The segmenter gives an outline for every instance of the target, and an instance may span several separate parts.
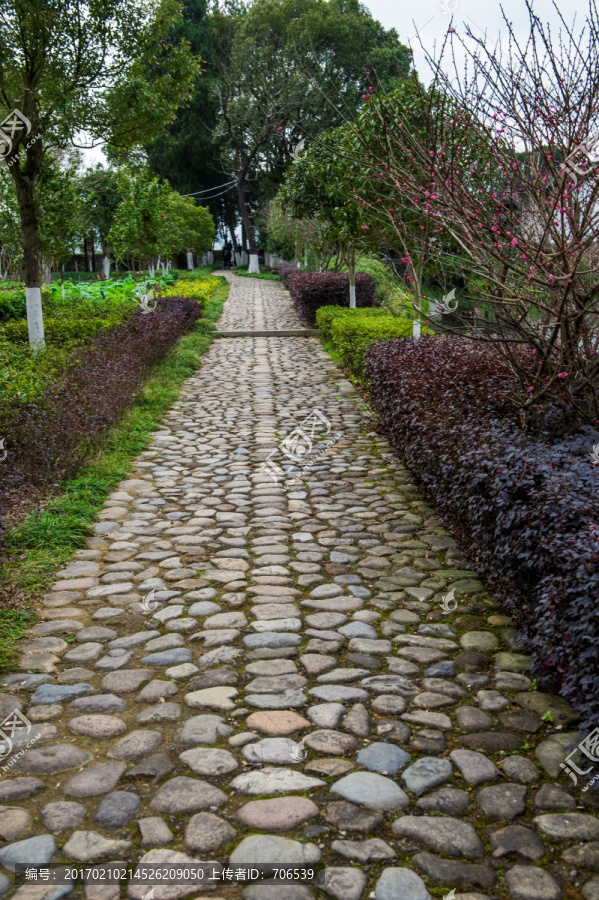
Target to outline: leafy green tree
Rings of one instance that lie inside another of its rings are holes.
[[[108,278],[110,271],[110,247],[108,241],[108,235],[111,229],[116,209],[120,199],[117,174],[115,170],[98,164],[94,168],[90,167],[78,180],[78,188],[82,202],[83,210],[83,232],[92,235],[92,239],[97,237],[102,248],[104,275]]]
[[[178,0],[151,0],[143,5],[135,0],[100,0],[92,3],[80,0],[0,0],[0,106],[8,120],[9,140],[2,145],[2,155],[15,184],[21,223],[30,344],[35,347],[44,343],[40,282],[40,237],[34,190],[48,147],[65,147],[73,136],[83,131],[121,148],[153,138],[167,125],[192,85],[198,66],[186,42],[170,43],[164,39],[182,14]]]
[[[183,197],[171,188],[167,182],[162,189],[162,201],[161,226],[159,242],[159,251],[162,258],[167,259],[174,254],[182,252],[198,254],[202,255],[211,249],[214,238],[214,224],[212,216],[206,207],[198,206],[192,198]]]
[[[157,177],[152,177],[148,169],[142,169],[135,172],[120,170],[117,175],[117,185],[121,199],[115,211],[108,239],[117,257],[134,275],[142,271],[147,261],[154,265],[163,246],[163,233],[162,218],[165,214],[163,192]]]
[[[236,172],[239,209],[250,249],[250,270],[257,270],[257,244],[248,189],[251,177],[259,178],[267,193],[274,194],[292,157],[292,151],[301,133],[316,134],[341,122],[344,117],[326,97],[331,95],[349,112],[358,108],[368,65],[376,65],[384,82],[391,83],[408,73],[410,66],[409,51],[399,43],[395,30],[386,32],[357,0],[257,0],[244,14],[214,14],[218,67],[216,86],[223,126],[229,149],[228,165],[223,167]],[[263,192],[259,200],[269,199]]]
[[[369,224],[362,205],[356,197],[363,180],[348,155],[348,127],[342,127],[326,133],[322,137],[322,142],[312,144],[304,157],[291,166],[286,181],[278,195],[281,205],[287,208],[293,216],[302,219],[318,218],[325,223],[324,238],[340,248],[347,265],[349,276],[350,308],[356,306],[355,274],[356,270],[356,254],[366,249],[378,240]]]

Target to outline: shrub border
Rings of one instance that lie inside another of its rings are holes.
[[[128,473],[132,462],[149,443],[151,433],[158,427],[161,418],[177,398],[182,383],[198,369],[204,356],[218,332],[214,325],[221,313],[230,288],[229,284],[221,275],[221,284],[205,307],[205,317],[198,321],[194,330],[184,336],[155,368],[146,383],[140,397],[106,436],[102,449],[89,459],[77,474],[62,485],[60,494],[51,499],[39,510],[29,514],[6,534],[5,540],[9,555],[0,567],[0,575],[4,588],[0,593],[0,600],[7,608],[0,611],[0,672],[10,671],[15,665],[15,644],[35,620],[35,599],[51,585],[55,572],[69,561],[75,551],[85,545],[99,510],[110,492]]]

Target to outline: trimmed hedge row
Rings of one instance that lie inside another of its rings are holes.
[[[300,270],[296,263],[290,263],[284,262],[278,264],[277,268],[277,272],[280,280],[288,287],[288,279],[289,275],[293,274],[297,274]]]
[[[3,467],[0,498],[0,510],[10,507],[21,494],[58,482],[75,471],[109,427],[118,420],[132,403],[154,364],[160,360],[194,324],[202,314],[202,307],[195,299],[170,297],[161,299],[157,310],[146,316],[138,309],[128,321],[99,333],[91,346],[84,350],[78,348],[75,365],[66,364],[45,387],[44,394],[33,401],[0,411],[0,435],[7,438],[8,458]]]
[[[290,275],[288,280],[291,297],[298,313],[303,322],[312,328],[316,323],[316,313],[319,308],[326,306],[349,307],[349,277],[347,273],[299,273]],[[374,306],[376,283],[375,278],[364,273],[356,273],[356,304],[357,308]]]
[[[379,308],[352,309],[341,307],[321,307],[316,314],[316,321],[321,333],[322,339],[329,342],[343,364],[359,379],[364,379],[366,363],[366,351],[375,342],[397,338],[411,338],[413,329],[413,320],[405,318],[398,318]],[[430,334],[430,330],[425,328],[423,332]]]
[[[511,387],[508,375],[484,347],[465,340],[434,339],[383,342],[369,348],[367,355],[373,405],[380,415],[384,431],[397,452],[420,481],[431,503],[452,523],[457,537],[466,545],[489,586],[503,596],[506,609],[517,621],[533,654],[535,674],[549,679],[583,716],[583,727],[595,727],[599,713],[599,471],[593,466],[590,451],[599,441],[599,433],[586,426],[574,435],[551,442],[540,433],[532,434],[520,430],[516,413],[498,399]]]

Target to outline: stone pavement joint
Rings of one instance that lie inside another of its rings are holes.
[[[559,766],[577,740],[576,715],[563,699],[536,690],[515,631],[384,439],[364,402],[317,342],[283,335],[216,340],[129,474],[105,503],[87,546],[60,572],[22,649],[21,672],[0,679],[0,709],[3,719],[18,708],[31,722],[31,733],[15,737],[14,754],[36,737],[24,755],[0,762],[0,892],[26,900],[55,900],[69,891],[37,883],[14,890],[10,876],[15,861],[45,863],[217,860],[228,863],[327,864],[325,887],[225,884],[219,898],[426,900],[455,890],[461,900],[599,898],[599,828],[596,794],[572,783]],[[219,328],[286,331],[302,327],[281,284],[230,276],[231,290]],[[117,900],[119,887],[87,885],[84,900]],[[447,616],[441,602],[452,588],[459,606]],[[197,887],[172,887],[168,899],[197,894]],[[271,452],[282,474],[276,480],[263,464]],[[138,884],[127,896],[143,897]]]

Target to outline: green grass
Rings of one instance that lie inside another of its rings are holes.
[[[8,609],[0,611],[0,673],[9,672],[14,663],[14,647],[16,642],[25,636],[27,628],[31,626],[36,620],[35,614],[29,610]]]
[[[195,329],[181,339],[178,343],[156,367],[147,382],[140,398],[108,434],[102,449],[87,462],[77,475],[63,485],[60,494],[52,499],[40,510],[26,516],[6,537],[11,559],[0,568],[0,583],[10,591],[18,593],[26,603],[50,587],[56,570],[67,563],[75,551],[85,545],[100,507],[117,483],[125,478],[130,470],[132,460],[148,445],[150,433],[157,428],[161,418],[177,398],[182,382],[197,370],[216,333],[214,325],[220,314],[230,286],[224,281],[205,306],[206,316],[197,322]],[[9,609],[0,612],[0,670],[5,671],[14,665],[14,654],[11,648],[35,618],[29,609]]]
[[[260,274],[250,273],[247,271],[247,267],[237,267],[233,270],[235,274],[245,277],[266,280],[270,280],[279,281],[279,277],[278,274],[274,274],[265,271],[261,271]]]

